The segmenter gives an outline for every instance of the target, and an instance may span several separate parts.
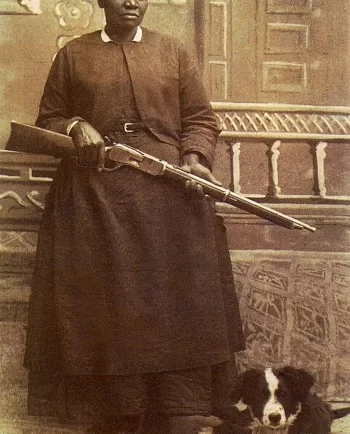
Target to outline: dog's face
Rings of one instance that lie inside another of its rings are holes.
[[[272,369],[260,370],[252,369],[245,372],[238,377],[236,386],[232,396],[235,402],[241,401],[249,407],[255,426],[265,427],[273,431],[287,429],[295,420],[301,409],[302,403],[305,401],[314,382],[313,377],[307,372],[303,370],[289,367],[278,369]]]

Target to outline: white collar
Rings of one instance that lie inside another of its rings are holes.
[[[142,28],[139,26],[138,25],[136,33],[132,41],[133,42],[140,42],[142,39],[143,31],[142,33]],[[113,42],[106,32],[104,28],[101,32],[101,39],[105,42]]]

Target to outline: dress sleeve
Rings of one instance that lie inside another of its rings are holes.
[[[189,54],[181,44],[179,53],[180,59],[180,100],[182,128],[181,143],[181,155],[191,152],[197,153],[204,157],[208,167],[212,169],[217,138],[220,131],[217,126],[216,120],[205,90],[202,80],[202,78],[194,61],[190,59]]]
[[[74,108],[74,104],[72,98],[72,91],[67,58],[67,52],[64,46],[57,54],[51,67],[41,100],[39,108],[39,113],[36,122],[36,126],[57,132],[63,134],[67,134],[67,128],[74,120],[83,120],[81,117],[75,116],[73,112]]]

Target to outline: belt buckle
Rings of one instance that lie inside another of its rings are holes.
[[[127,133],[135,132],[133,131],[135,130],[131,129],[128,128],[134,124],[130,122],[126,122],[125,124],[124,122],[124,131]]]

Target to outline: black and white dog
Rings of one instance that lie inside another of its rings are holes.
[[[270,368],[263,370],[251,369],[239,375],[235,388],[231,397],[235,408],[230,417],[225,417],[225,421],[222,427],[218,429],[218,433],[225,434],[241,434],[245,433],[260,434],[330,434],[333,419],[344,416],[349,413],[349,408],[332,412],[329,406],[313,393],[311,389],[314,384],[314,379],[312,375],[304,370],[288,366],[277,369]],[[237,411],[245,405],[249,411]],[[239,421],[245,413],[245,423]]]

